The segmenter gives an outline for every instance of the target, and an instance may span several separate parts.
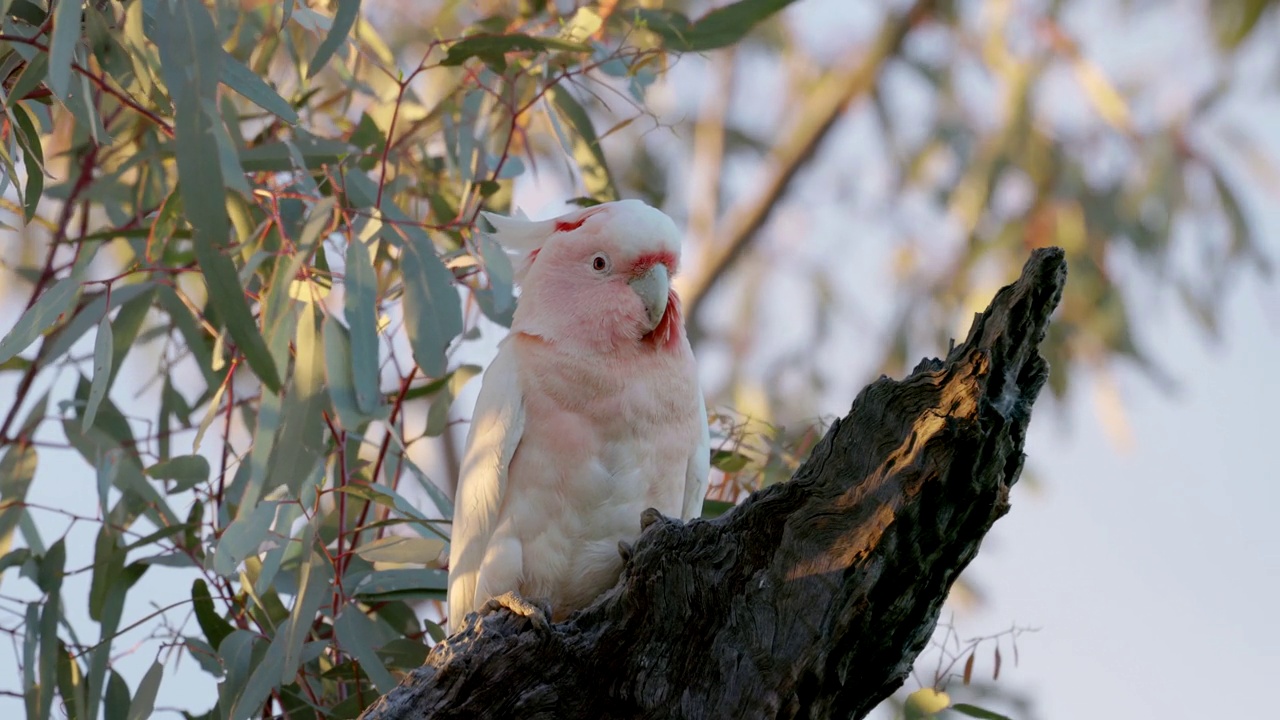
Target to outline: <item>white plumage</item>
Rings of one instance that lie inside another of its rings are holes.
[[[622,566],[618,541],[634,541],[640,532],[640,513],[649,507],[686,520],[700,516],[709,473],[709,439],[705,409],[694,362],[669,277],[679,263],[679,236],[670,218],[636,200],[600,205],[545,222],[490,217],[498,242],[521,255],[518,270],[522,290],[510,332],[484,376],[467,441],[455,501],[448,596],[450,632],[459,629],[467,613],[508,592],[548,601],[556,619],[584,606],[615,583]]]

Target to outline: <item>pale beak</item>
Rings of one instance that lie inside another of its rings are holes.
[[[650,332],[657,327],[662,320],[667,307],[670,282],[668,270],[664,264],[658,262],[642,274],[630,280],[629,284],[645,305],[649,324],[645,332]]]

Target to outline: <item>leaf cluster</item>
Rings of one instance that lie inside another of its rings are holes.
[[[453,430],[452,402],[479,369],[457,356],[482,330],[508,324],[513,306],[511,261],[492,241],[471,231],[480,208],[508,210],[514,183],[542,159],[570,167],[586,204],[619,197],[590,107],[599,96],[637,109],[672,53],[732,44],[785,3],[740,2],[699,21],[612,5],[560,18],[547,3],[477,19],[450,7],[431,18],[436,34],[406,42],[373,4],[342,0],[327,4],[168,0],[0,2],[0,103],[4,108],[0,183],[18,198],[2,206],[7,229],[29,237],[12,271],[29,302],[2,330],[0,371],[17,391],[0,402],[0,567],[21,671],[4,686],[32,718],[143,718],[151,714],[169,676],[184,658],[218,683],[214,706],[181,708],[187,717],[353,717],[423,659],[430,642],[439,639],[450,500],[420,466],[423,444]],[[59,481],[47,455],[77,452],[85,471]],[[146,609],[148,595],[159,586],[189,588],[172,604]],[[129,683],[121,666],[132,653],[148,656],[149,670]],[[44,500],[55,481],[94,491],[52,502]],[[87,597],[65,590],[63,578],[89,577]],[[77,545],[75,534],[90,527],[93,547]],[[86,610],[93,626],[71,622]]]

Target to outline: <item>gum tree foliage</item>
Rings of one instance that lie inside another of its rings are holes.
[[[520,178],[564,178],[582,204],[637,194],[667,207],[691,228],[690,269],[683,288],[698,342],[710,349],[739,341],[701,307],[723,280],[752,273],[751,256],[843,117],[872,112],[880,121],[897,197],[927,203],[960,224],[960,243],[940,270],[919,244],[903,242],[901,309],[891,326],[884,369],[901,370],[918,347],[944,347],[954,309],[1023,262],[1027,246],[1062,244],[1074,278],[1045,347],[1056,393],[1074,365],[1144,355],[1131,334],[1132,316],[1106,267],[1119,246],[1161,265],[1170,254],[1169,229],[1187,215],[1214,220],[1222,238],[1194,276],[1176,277],[1191,310],[1211,323],[1216,293],[1240,266],[1264,264],[1229,176],[1194,140],[1194,127],[1234,85],[1230,54],[1276,15],[1271,1],[1232,0],[1205,5],[1225,58],[1219,82],[1184,116],[1134,119],[1127,98],[1082,53],[1063,15],[1076,3],[885,3],[882,28],[834,60],[815,62],[775,15],[789,0],[689,3],[638,1],[421,3],[348,0],[0,0],[1,137],[4,319],[0,324],[0,627],[12,640],[18,669],[0,688],[28,717],[145,717],[177,664],[195,664],[217,687],[217,706],[182,708],[197,717],[352,717],[422,659],[441,628],[417,610],[443,597],[450,477],[430,478],[415,461],[426,447],[454,457],[452,400],[479,368],[460,359],[483,323],[505,324],[512,310],[510,265],[496,246],[472,231],[480,208],[508,209]],[[780,432],[753,447],[726,420],[713,515],[752,487],[789,474],[819,432]],[[779,124],[760,137],[725,107],[752,87],[741,66],[753,58],[795,69]],[[1096,114],[1076,133],[1047,132],[1036,105],[1037,88],[1065,70],[1078,78]],[[655,123],[648,91],[681,63],[705,62],[709,92],[696,114]],[[892,100],[905,72],[935,101],[922,130],[901,138]],[[997,89],[995,121],[965,103],[961,73],[977,70]],[[153,608],[132,589],[159,576],[183,585],[182,601]],[[833,335],[831,279],[815,275],[820,336]],[[1127,163],[1098,174],[1087,163],[1099,143],[1124,146]],[[738,193],[725,179],[744,162],[759,170],[758,188]],[[1030,187],[1031,201],[1010,207],[992,201],[1004,183]],[[669,179],[687,173],[696,165],[689,203],[672,201]],[[49,486],[89,508],[31,500]],[[155,663],[126,679],[117,666],[142,654]],[[50,474],[58,455],[78,456],[74,475]],[[734,323],[754,326],[749,302]]]
[[[452,361],[452,350],[472,337],[479,317],[506,324],[513,306],[510,263],[496,246],[470,232],[480,207],[508,205],[513,181],[541,158],[570,164],[582,179],[584,204],[618,196],[583,99],[603,90],[634,106],[673,54],[731,45],[785,2],[738,2],[693,22],[673,10],[602,6],[563,16],[543,2],[524,7],[457,7],[440,15],[433,38],[393,52],[358,0],[316,4],[264,2],[5,0],[0,38],[7,233],[23,241],[5,280],[12,312],[0,348],[7,390],[0,413],[1,553],[7,592],[5,630],[15,640],[21,671],[3,684],[31,717],[140,718],[150,714],[166,670],[185,658],[218,679],[217,706],[183,708],[209,717],[352,717],[422,659],[441,627],[416,617],[415,602],[442,599],[449,502],[405,451],[444,430],[453,394],[477,369]],[[129,593],[141,577],[159,573],[190,586],[189,599],[141,617]],[[27,500],[35,478],[97,500],[89,513]],[[57,447],[75,449],[83,469],[59,480],[39,471]],[[155,665],[131,684],[114,668],[122,654],[154,653]],[[69,523],[96,527],[92,552],[82,554],[58,535]],[[426,492],[437,510],[422,512],[400,494],[406,483]],[[64,577],[91,575],[88,595],[62,592]],[[153,631],[142,649],[127,634],[139,622]],[[409,410],[426,406],[425,423],[408,423]],[[133,376],[118,372],[128,359],[147,371]]]

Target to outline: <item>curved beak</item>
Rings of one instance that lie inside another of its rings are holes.
[[[656,328],[662,320],[667,307],[670,282],[667,266],[661,263],[656,263],[642,274],[635,277],[629,281],[629,285],[640,298],[645,306],[649,323],[645,333],[650,332]]]

